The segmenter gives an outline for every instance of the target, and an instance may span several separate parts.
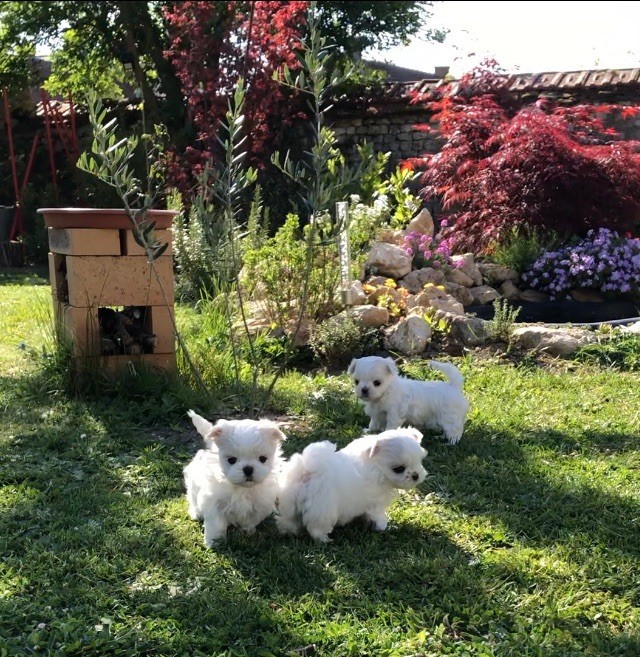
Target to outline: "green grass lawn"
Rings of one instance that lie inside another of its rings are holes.
[[[462,443],[450,448],[431,434],[426,436],[428,477],[419,490],[404,494],[391,510],[392,522],[386,533],[375,533],[358,522],[335,531],[333,544],[317,545],[307,536],[279,537],[271,519],[251,538],[232,532],[227,542],[214,550],[204,549],[200,525],[188,519],[180,471],[201,443],[186,417],[186,401],[171,385],[158,383],[155,396],[121,391],[101,397],[69,398],[29,355],[47,340],[46,323],[34,320],[34,308],[46,309],[50,296],[43,280],[5,275],[0,281],[3,332],[0,347],[0,655],[332,656],[564,656],[640,656],[640,376],[576,363],[518,365],[471,355],[456,361],[467,377],[466,390],[473,407]],[[328,438],[342,445],[357,435],[367,420],[355,402],[346,378],[290,373],[280,380],[272,413],[288,421],[287,455],[315,439]],[[182,308],[177,316],[191,341],[202,328],[192,309]],[[414,376],[429,375],[418,363],[409,369]],[[219,395],[229,408],[233,396]]]

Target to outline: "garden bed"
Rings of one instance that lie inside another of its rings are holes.
[[[550,324],[567,323],[594,323],[636,318],[640,315],[640,309],[636,303],[625,301],[597,302],[583,302],[571,300],[563,301],[545,301],[539,302],[513,301],[509,304],[515,309],[520,309],[514,322],[521,323],[542,322]],[[465,307],[465,312],[479,318],[489,320],[493,319],[495,307],[491,304],[486,305],[474,305]]]

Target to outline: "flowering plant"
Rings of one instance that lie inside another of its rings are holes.
[[[437,236],[432,237],[416,231],[413,231],[406,234],[403,238],[402,246],[406,253],[412,257],[412,268],[419,269],[426,267],[431,267],[437,269],[454,267],[448,242],[442,240]]]
[[[622,236],[618,233],[605,228],[590,230],[584,239],[574,242],[554,251],[547,251],[536,260],[529,271],[523,274],[523,281],[531,287],[549,293],[552,299],[567,298],[569,290],[583,288],[596,289],[606,295],[640,297],[640,239]]]

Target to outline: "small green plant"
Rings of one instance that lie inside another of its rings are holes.
[[[503,240],[492,244],[490,251],[490,259],[496,263],[515,270],[520,274],[530,269],[533,264],[543,252],[558,242],[558,238],[555,233],[543,232],[536,228],[525,228],[516,226],[511,229]]]
[[[302,289],[307,288],[304,308],[305,316],[317,319],[322,318],[335,309],[335,292],[339,278],[339,271],[336,244],[330,240],[326,245],[318,243],[313,251],[310,267],[308,261],[308,242],[312,237],[312,228],[309,224],[301,230],[299,216],[290,213],[276,234],[255,249],[248,248],[245,254],[245,276],[243,283],[253,296],[256,304],[274,325],[285,329],[299,314],[302,301],[300,294]],[[320,229],[316,227],[316,236]]]
[[[408,168],[398,167],[389,177],[387,193],[392,200],[393,209],[392,222],[392,227],[398,229],[404,228],[415,215],[420,207],[421,201],[411,190],[409,186],[418,177],[417,173]]]
[[[601,332],[597,342],[582,347],[575,354],[574,359],[580,362],[596,365],[601,365],[621,371],[640,371],[640,337],[636,334],[625,332],[616,328],[606,332]]]
[[[210,169],[206,168],[200,179],[200,186],[192,201],[187,222],[181,213],[175,218],[173,227],[174,257],[176,265],[176,293],[179,298],[197,300],[203,291],[209,292],[229,285],[236,280],[241,262],[241,258],[235,258],[232,249],[232,239],[241,247],[241,228],[236,222],[230,223],[228,215],[220,210],[219,204],[211,202],[207,188]],[[255,231],[261,228],[256,218],[251,217],[256,224]],[[259,209],[252,214],[258,215]],[[256,235],[254,241],[260,238]]]
[[[380,335],[378,330],[363,326],[355,321],[350,315],[330,319],[316,326],[311,334],[309,343],[314,355],[318,361],[329,367],[341,368],[347,366],[352,358],[374,354],[380,347]]]
[[[520,308],[513,308],[509,303],[507,299],[496,299],[493,303],[494,315],[488,326],[488,338],[497,342],[510,342],[513,330],[513,326],[520,312]]]
[[[436,308],[430,308],[424,313],[423,317],[431,329],[433,336],[442,338],[447,336],[451,330],[451,324],[446,318],[436,316],[438,312]]]

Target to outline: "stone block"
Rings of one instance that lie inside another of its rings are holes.
[[[146,256],[146,250],[135,242],[133,231],[127,231],[121,231],[122,235],[122,250],[121,255],[137,255]],[[169,245],[163,255],[166,256],[172,255],[172,245],[173,237],[171,229],[153,231],[156,239],[156,240]]]
[[[50,251],[57,254],[106,256],[111,255],[116,256],[121,254],[119,231],[115,229],[84,229],[48,228],[48,235]]]
[[[70,305],[77,307],[110,306],[157,306],[166,304],[165,296],[145,256],[96,257],[88,256],[66,256],[66,265]],[[173,261],[171,256],[162,256],[153,262],[159,274],[168,301],[173,301]]]

